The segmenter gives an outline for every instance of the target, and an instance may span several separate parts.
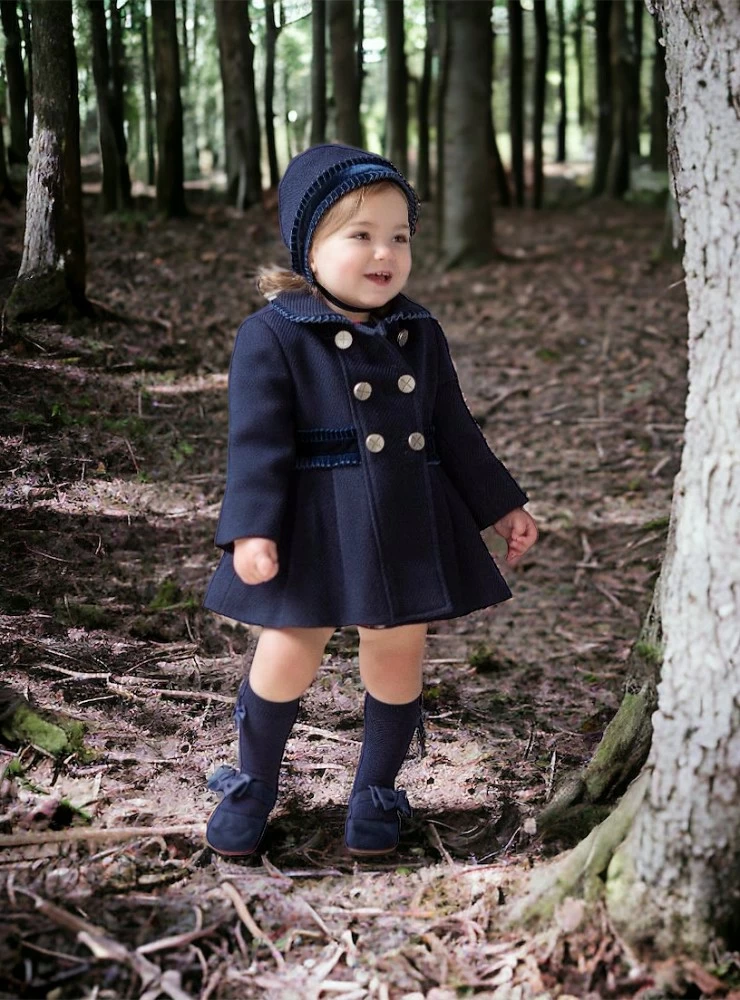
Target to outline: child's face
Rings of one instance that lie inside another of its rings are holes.
[[[310,263],[317,281],[338,298],[358,306],[367,312],[382,307],[405,287],[411,268],[411,260],[408,206],[405,196],[397,188],[388,186],[375,191],[370,186],[358,211],[338,228],[325,236],[319,235],[311,248]]]

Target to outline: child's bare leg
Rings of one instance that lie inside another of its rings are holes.
[[[268,817],[277,797],[279,772],[286,743],[298,712],[300,696],[313,680],[320,666],[324,647],[333,630],[325,629],[264,629],[260,636],[250,672],[239,690],[235,712],[239,734],[239,771],[227,767],[219,769],[209,782],[211,788],[224,794],[209,820],[206,833],[208,843],[219,853],[229,856],[246,856],[256,851],[265,829]]]
[[[334,628],[301,628],[273,629],[265,628],[260,635],[249,673],[249,683],[253,692],[268,701],[285,702],[299,698],[312,683],[320,667],[326,644],[333,633]]]
[[[359,659],[360,676],[366,689],[374,698],[389,704],[401,704],[409,702],[420,695],[422,688],[422,667],[427,627],[426,623],[382,629],[357,628],[360,636]]]
[[[351,853],[359,855],[385,854],[395,849],[399,838],[399,813],[411,813],[405,793],[395,789],[395,779],[406,755],[415,729],[421,725],[422,666],[426,628],[425,623],[379,630],[360,628],[360,672],[366,691],[364,710],[365,729],[361,754],[352,790],[345,834],[347,846]]]

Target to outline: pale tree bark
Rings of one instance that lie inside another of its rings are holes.
[[[16,0],[0,0],[0,16],[5,37],[5,72],[7,83],[10,118],[10,140],[8,148],[8,156],[10,164],[19,163],[26,163],[28,147],[26,124],[26,105],[27,91],[21,45],[21,37]]]
[[[611,920],[632,947],[650,947],[666,956],[682,952],[704,958],[736,943],[740,865],[740,518],[740,436],[738,430],[740,308],[736,292],[740,276],[740,225],[735,207],[740,201],[740,69],[736,57],[740,41],[740,9],[733,0],[698,3],[693,0],[663,0],[654,4],[662,19],[669,89],[669,133],[673,179],[684,228],[689,337],[689,383],[682,464],[674,489],[673,550],[662,583],[661,605],[664,649],[652,746],[646,768],[624,796],[617,810],[571,853],[542,872],[532,896],[520,903],[519,913],[548,912],[556,900],[606,876],[606,899]]]
[[[452,180],[440,189],[443,224],[442,256],[445,266],[478,266],[493,257],[493,209],[490,176],[489,135],[491,88],[491,1],[470,3],[465,0],[447,0],[448,58],[447,83],[444,101],[444,175]]]
[[[36,56],[34,63],[35,123],[29,158],[23,257],[15,285],[6,305],[5,318],[11,322],[41,316],[59,315],[63,317],[89,309],[85,294],[85,242],[82,212],[76,53],[74,49],[71,0],[57,0],[53,3],[34,0],[32,7],[33,44]]]
[[[156,198],[158,212],[169,218],[187,215],[184,193],[183,118],[180,88],[181,83],[175,0],[157,0],[152,5],[152,19],[156,100],[157,152]]]
[[[328,10],[336,138],[341,142],[356,146],[361,146],[361,130],[359,108],[359,86],[357,67],[357,45],[354,18],[354,9],[353,0],[327,0]]]
[[[312,55],[311,78],[311,145],[317,145],[326,142],[327,111],[326,86],[326,0],[313,0],[312,7]]]
[[[387,44],[386,53],[387,98],[386,125],[386,155],[403,174],[408,173],[408,85],[406,61],[404,47],[405,41],[404,18],[404,0],[386,0],[386,32]]]
[[[740,520],[740,437],[738,433],[740,305],[738,301],[740,222],[735,208],[740,202],[740,64],[740,9],[734,0],[714,0],[710,3],[664,1],[656,5],[663,23],[666,45],[672,169],[679,209],[684,222],[686,287],[689,306],[689,382],[683,455],[677,486],[683,496],[677,510],[675,555],[663,597],[664,659],[650,760],[651,778],[647,795],[628,840],[610,870],[612,912],[633,924],[632,936],[658,932],[660,942],[702,953],[714,937],[726,937],[737,917],[736,887],[740,870]]]
[[[247,3],[214,1],[220,58],[226,139],[226,154],[229,201],[242,211],[262,200],[262,188],[260,154],[260,133],[254,75],[254,47],[250,37],[250,26]]]

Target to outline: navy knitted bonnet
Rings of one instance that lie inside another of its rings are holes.
[[[415,229],[419,208],[418,197],[406,179],[389,161],[377,155],[358,148],[336,144],[325,144],[312,147],[293,158],[286,169],[278,189],[279,220],[283,241],[290,251],[292,271],[302,276],[311,284],[316,284],[308,262],[308,251],[318,223],[329,208],[350,191],[380,181],[390,181],[398,185],[408,202],[409,225],[412,236]]]

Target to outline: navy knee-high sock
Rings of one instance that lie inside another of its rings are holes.
[[[364,716],[364,734],[359,763],[352,790],[352,795],[372,785],[394,789],[394,784],[411,742],[415,729],[421,724],[421,698],[417,697],[413,701],[403,704],[391,704],[379,701],[368,692],[365,697]]]
[[[269,786],[277,797],[279,772],[287,740],[296,718],[300,701],[296,699],[288,702],[275,702],[264,699],[255,693],[246,678],[239,692],[235,713],[239,735],[239,769]]]

